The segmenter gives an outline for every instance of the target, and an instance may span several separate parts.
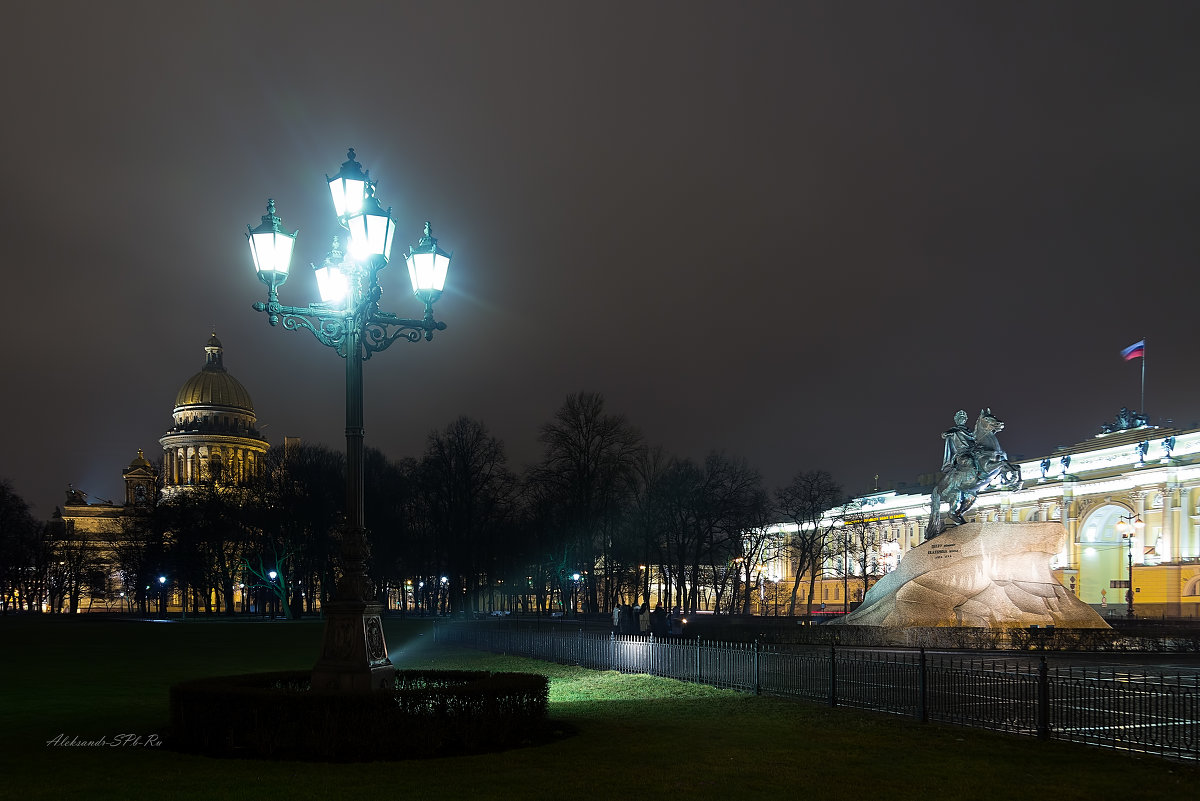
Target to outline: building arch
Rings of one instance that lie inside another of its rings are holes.
[[[1120,520],[1134,514],[1135,510],[1123,501],[1108,499],[1103,503],[1095,505],[1088,509],[1077,530],[1076,540],[1079,551],[1078,562],[1080,567],[1078,594],[1081,600],[1094,606],[1111,607],[1125,605],[1130,563],[1142,564],[1143,541],[1136,531],[1134,538],[1123,537],[1118,527]]]

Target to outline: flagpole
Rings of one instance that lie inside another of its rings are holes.
[[[1149,417],[1145,405],[1145,379],[1146,351],[1145,338],[1143,338],[1143,345],[1141,379],[1141,414],[1147,417],[1147,422],[1149,422]]]

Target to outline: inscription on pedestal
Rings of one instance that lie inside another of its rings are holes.
[[[961,553],[961,547],[959,544],[950,542],[931,542],[928,546],[929,551],[928,556],[932,559],[946,559],[956,557]]]

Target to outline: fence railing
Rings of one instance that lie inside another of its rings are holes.
[[[817,702],[910,716],[923,722],[934,721],[1155,754],[1176,759],[1200,759],[1200,675],[1167,676],[1068,666],[1049,666],[1045,656],[1019,659],[973,658],[928,653],[923,649],[863,649],[847,647],[738,643],[564,631],[509,630],[463,623],[439,624],[435,636],[439,642],[596,669],[648,674],[752,693],[803,698]]]

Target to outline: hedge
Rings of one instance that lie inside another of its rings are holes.
[[[175,749],[209,755],[346,761],[391,760],[503,749],[533,740],[544,730],[547,712],[548,678],[534,674],[475,671],[397,671],[394,691],[352,693],[310,690],[310,673],[295,671],[197,679],[174,685],[170,691],[171,723],[167,743]]]

